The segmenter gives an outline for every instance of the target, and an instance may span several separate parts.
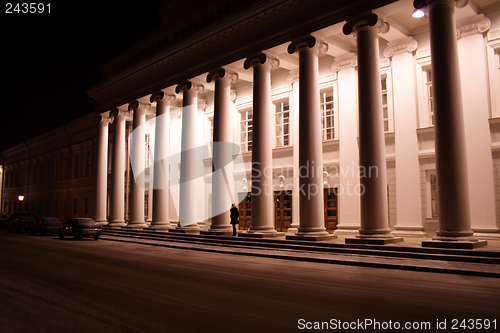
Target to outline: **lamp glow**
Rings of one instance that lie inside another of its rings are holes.
[[[20,194],[18,197],[18,200],[22,202],[23,200],[24,202],[24,195]]]
[[[425,16],[425,12],[421,9],[415,9],[412,14],[412,17],[417,18],[421,18]]]

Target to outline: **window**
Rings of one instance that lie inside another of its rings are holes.
[[[244,110],[240,113],[241,117],[240,125],[241,145],[241,152],[248,152],[252,151],[253,131],[253,119],[252,108]]]
[[[90,176],[91,164],[90,150],[85,153],[85,177],[89,177]]]
[[[73,207],[73,214],[76,215],[77,213],[77,198],[74,198]]]
[[[429,125],[434,125],[434,107],[433,102],[432,81],[432,73],[430,68],[424,70],[424,76],[426,100],[426,104],[428,115],[428,119]]]
[[[334,118],[335,114],[334,109],[335,109],[334,104],[334,98],[333,87],[329,87],[320,91],[320,105],[322,116],[322,120],[323,140],[333,140],[335,137],[335,133],[334,129],[335,122]]]
[[[73,174],[73,178],[78,178],[79,166],[79,156],[77,153],[74,158]]]
[[[213,138],[214,124],[214,118],[212,117],[210,118],[208,118],[209,131],[208,132],[207,142],[213,142]]]
[[[435,219],[438,215],[437,194],[437,179],[436,174],[430,174],[429,178],[430,184],[430,190],[431,210],[431,217]]]
[[[393,103],[392,88],[391,69],[388,67],[384,68],[381,68],[381,92],[382,102],[383,122],[384,132],[394,132],[394,124]]]
[[[389,112],[388,99],[387,78],[384,74],[381,79],[382,95],[382,104],[383,114],[384,128],[384,132],[388,132],[389,130]]]
[[[88,214],[88,204],[89,204],[87,196],[86,198],[85,196],[84,201],[83,213],[86,217]]]
[[[150,133],[146,133],[148,134],[145,134],[145,168],[148,168],[150,165],[150,151],[151,147],[150,142]]]
[[[290,115],[289,108],[289,104],[288,99],[280,101],[274,103],[275,109],[275,115],[276,137],[276,147],[289,146],[290,133],[289,124]]]

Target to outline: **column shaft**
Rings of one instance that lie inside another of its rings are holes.
[[[111,201],[109,226],[125,226],[124,213],[124,208],[125,200],[124,196],[125,178],[125,127],[126,117],[123,111],[115,110],[112,113],[114,114],[113,127],[114,127],[113,140],[111,183]]]
[[[359,143],[360,165],[360,182],[364,192],[360,199],[360,206],[361,228],[357,237],[393,237],[388,226],[388,212],[385,149],[385,142],[383,124],[381,89],[381,80],[379,64],[378,28],[374,26],[364,25],[356,29],[358,65],[358,94],[359,116]]]
[[[133,133],[131,137],[130,157],[133,168],[130,180],[130,217],[128,227],[139,228],[147,227],[144,218],[144,189],[143,185],[144,181],[137,183],[140,176],[144,174],[145,166],[145,135],[144,131],[146,107],[143,103],[134,102],[130,104],[129,109],[133,111]]]
[[[154,159],[154,171],[153,182],[149,182],[153,184],[153,194],[152,217],[151,228],[165,230],[174,228],[169,221],[169,163],[168,159],[169,155],[169,141],[170,105],[171,101],[175,101],[175,96],[167,96],[162,92],[151,95],[151,102],[157,101],[156,109],[156,113]]]
[[[178,93],[182,91],[183,95],[182,131],[181,148],[180,192],[179,205],[179,225],[175,230],[181,232],[188,232],[199,233],[200,229],[198,222],[201,221],[199,214],[202,209],[203,202],[199,200],[197,195],[200,191],[204,191],[204,188],[199,188],[199,183],[197,180],[201,175],[197,174],[203,156],[197,148],[199,143],[197,136],[202,134],[198,132],[198,90],[191,82],[187,82],[178,86],[176,90]]]
[[[229,210],[234,200],[232,196],[232,187],[230,183],[233,176],[229,166],[227,162],[232,160],[231,129],[231,86],[232,74],[228,73],[223,69],[219,69],[209,74],[207,81],[215,80],[214,112],[213,147],[213,152],[212,195],[212,218],[209,232],[224,235],[232,235],[232,229],[230,222]]]
[[[96,192],[95,215],[95,221],[103,225],[107,224],[106,208],[107,204],[107,171],[108,149],[108,130],[109,118],[100,115],[99,118],[97,144],[97,159],[96,182]]]
[[[272,175],[272,153],[275,131],[273,125],[273,115],[271,95],[271,71],[272,65],[270,60],[264,53],[262,60],[256,62],[253,58],[248,58],[244,68],[248,68],[253,65],[254,76],[253,95],[253,135],[252,158],[252,225],[246,234],[258,233],[277,234],[275,227],[274,196],[272,184],[273,180]]]
[[[433,81],[433,99],[435,108],[434,119],[437,185],[438,189],[438,224],[437,239],[472,236],[467,178],[467,162],[465,144],[462,98],[461,93],[456,32],[454,13],[455,2],[454,0],[432,2],[428,7],[430,30],[431,54]]]

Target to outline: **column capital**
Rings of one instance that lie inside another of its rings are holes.
[[[451,2],[455,2],[457,8],[461,8],[465,7],[468,3],[468,0],[413,0],[413,5],[415,9],[422,9],[435,4],[442,3]]]
[[[115,108],[111,110],[109,115],[111,119],[111,121],[112,123],[117,116],[122,115],[125,117],[125,120],[131,120],[131,113],[132,112],[117,108]]]
[[[197,85],[192,83],[192,82],[188,80],[178,84],[175,91],[178,94],[186,90],[192,90],[190,89],[196,90],[200,93],[203,93],[204,91],[205,90],[203,85]]]
[[[110,116],[110,111],[106,111],[106,112],[99,114],[96,115],[93,121],[94,121],[94,124],[103,122],[110,123],[112,120]]]
[[[343,27],[343,32],[345,35],[349,35],[361,28],[370,27],[375,27],[378,29],[378,33],[382,34],[387,33],[390,27],[389,24],[382,20],[374,13],[366,12],[357,16],[356,16],[351,19],[347,20],[347,23]]]
[[[139,100],[136,100],[129,103],[128,110],[131,111],[135,110],[139,108],[143,108],[147,111],[151,109],[151,104],[147,103],[143,103],[138,101]]]
[[[325,53],[328,49],[328,44],[325,42],[313,36],[309,35],[307,36],[303,36],[296,39],[292,40],[288,47],[288,54],[292,54],[304,48],[317,48],[320,54],[321,53]]]
[[[174,95],[168,95],[166,94],[162,91],[158,91],[154,93],[153,93],[150,98],[150,102],[152,103],[156,101],[163,100],[168,103],[175,102],[176,100],[176,96]]]
[[[244,67],[245,69],[249,69],[249,68],[259,64],[262,65],[266,63],[270,64],[272,69],[276,69],[279,65],[279,59],[271,57],[266,54],[262,52],[261,52],[248,57],[247,58],[244,63]]]
[[[229,72],[225,69],[221,67],[208,72],[210,73],[207,76],[207,82],[209,83],[218,79],[228,78],[231,82],[235,82],[239,79],[239,75],[236,73]]]
[[[395,53],[396,54],[404,52],[408,52],[411,53],[417,49],[418,45],[417,41],[412,37],[408,37],[403,39],[402,39],[388,43],[388,45],[384,50],[384,56],[388,58],[392,57]]]
[[[457,27],[457,39],[471,35],[476,34],[481,34],[489,30],[491,25],[491,21],[483,15],[482,15],[466,22]]]
[[[346,56],[339,57],[335,58],[335,61],[333,62],[331,67],[332,71],[337,72],[342,68],[346,68],[350,67],[353,68],[357,66],[357,57],[355,53],[351,53]]]
[[[292,85],[297,82],[299,81],[299,74],[298,70],[291,70],[289,76],[287,78],[287,82]]]

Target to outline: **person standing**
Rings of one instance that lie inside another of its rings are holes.
[[[230,223],[232,224],[233,228],[233,236],[237,236],[236,225],[240,223],[239,222],[238,217],[239,219],[239,211],[235,204],[233,203],[230,210]]]

